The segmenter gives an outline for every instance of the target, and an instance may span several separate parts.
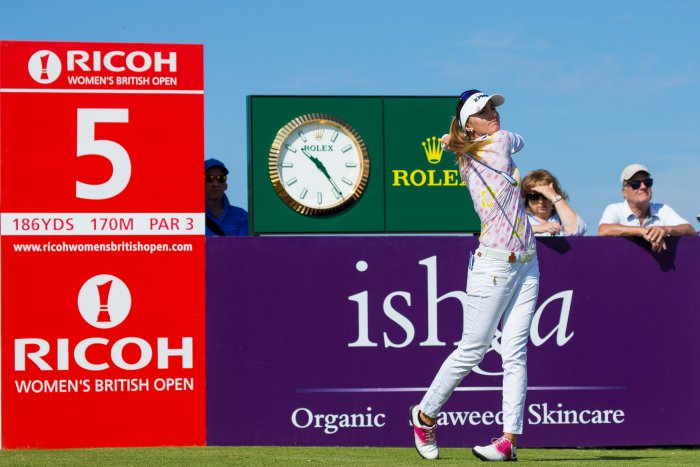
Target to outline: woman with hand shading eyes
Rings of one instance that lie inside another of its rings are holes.
[[[529,172],[522,181],[521,191],[533,232],[537,236],[583,236],[588,228],[583,220],[568,203],[568,196],[560,187],[558,180],[548,171],[542,169]]]

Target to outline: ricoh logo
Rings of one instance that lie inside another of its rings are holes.
[[[457,169],[445,169],[441,170],[429,169],[425,170],[421,169],[417,169],[410,171],[402,169],[392,169],[392,186],[397,187],[449,187],[464,186]],[[443,151],[439,137],[431,136],[421,143],[426,158],[428,163],[433,165],[441,163]]]
[[[154,364],[159,369],[169,369],[172,364],[178,368],[189,369],[193,368],[193,337],[182,337],[177,343],[171,344],[169,337],[159,337],[153,342],[141,337],[131,336],[120,338],[114,341],[104,337],[89,337],[76,342],[69,338],[59,338],[53,341],[37,337],[17,338],[14,342],[14,370],[20,372],[35,368],[44,371],[66,371],[77,367],[90,371],[102,371],[115,367],[133,372]],[[101,274],[91,278],[84,283],[78,295],[78,309],[85,322],[96,329],[109,329],[118,326],[129,316],[131,305],[131,294],[126,284],[115,275]]]
[[[78,308],[84,320],[93,327],[104,329],[113,328],[125,320],[129,313],[131,306],[131,295],[127,286],[118,278],[112,275],[102,274],[89,279],[82,287],[78,296]]]
[[[31,56],[28,63],[28,69],[30,76],[39,84],[49,84],[55,81],[63,71],[70,74],[107,72],[116,74],[127,73],[133,73],[140,74],[148,72],[161,73],[177,73],[177,52],[157,52],[134,51],[129,52],[118,50],[105,52],[99,51],[67,50],[63,59],[53,52],[48,50],[40,50]],[[74,76],[71,84],[174,84],[174,77],[155,79],[151,80],[145,77],[134,77],[125,80],[124,77],[105,77],[93,83],[94,79],[89,79],[83,76],[79,79]]]
[[[41,50],[32,55],[28,63],[28,71],[31,77],[37,82],[41,84],[49,84],[55,81],[60,76],[62,69],[62,65],[58,56],[53,52],[46,50]]]
[[[167,57],[161,52],[154,52],[152,56],[149,52],[138,51],[134,51],[127,53],[123,51],[111,51],[104,54],[100,51],[94,51],[90,53],[86,51],[75,50],[67,51],[67,72],[80,71],[87,72],[104,70],[117,73],[127,71],[139,73],[150,71],[154,71],[158,73],[165,71],[173,73],[177,71],[177,59],[176,52],[168,52]]]

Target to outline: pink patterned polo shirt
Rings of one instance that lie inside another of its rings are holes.
[[[510,156],[523,148],[524,142],[521,135],[501,130],[485,138],[488,142],[478,153],[473,155],[482,162],[494,168],[505,172],[518,181],[518,186],[513,186],[501,175],[470,159],[465,169],[461,170],[461,176],[469,190],[477,213],[481,221],[480,243],[487,247],[516,252],[520,252],[535,248],[535,240],[520,192],[520,172]]]

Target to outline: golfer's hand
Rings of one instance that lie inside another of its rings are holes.
[[[444,148],[449,150],[450,148],[450,142],[451,138],[449,134],[446,134],[441,137],[441,142]]]

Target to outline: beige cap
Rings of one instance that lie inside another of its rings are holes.
[[[639,164],[635,163],[628,166],[623,169],[620,180],[624,185],[624,182],[630,179],[638,172],[642,171],[647,173],[651,175],[650,171],[648,170],[646,166]]]

